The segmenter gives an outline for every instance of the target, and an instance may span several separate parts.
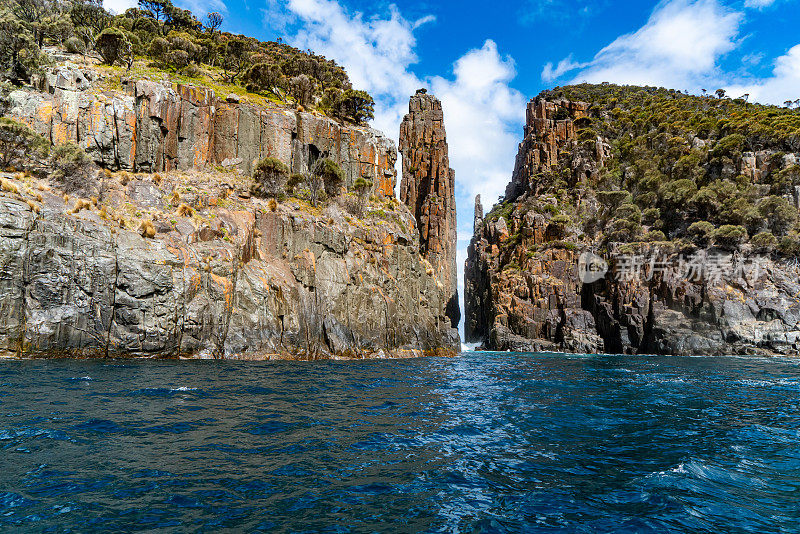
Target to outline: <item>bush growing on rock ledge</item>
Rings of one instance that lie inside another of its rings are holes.
[[[82,40],[74,36],[67,39],[64,44],[65,50],[70,53],[77,54],[84,54],[86,50],[85,44]]]
[[[752,237],[750,241],[756,251],[765,253],[772,252],[778,244],[778,240],[771,232],[765,231],[766,232],[761,232]]]
[[[95,48],[101,56],[104,63],[108,65],[113,65],[122,57],[125,47],[129,45],[126,38],[125,34],[122,30],[115,28],[106,28],[99,35],[95,43]]]
[[[711,235],[715,244],[721,248],[730,249],[734,249],[743,243],[747,238],[747,232],[744,227],[737,225],[723,225],[723,226],[713,231]]]
[[[283,194],[286,183],[289,176],[289,169],[287,165],[275,158],[267,157],[258,162],[253,171],[253,178],[255,181],[251,189],[251,193],[258,198],[275,198]]]
[[[298,194],[301,187],[307,183],[307,178],[305,175],[298,173],[293,173],[289,178],[286,185],[287,193],[292,196]]]
[[[793,225],[797,219],[797,209],[792,206],[785,198],[773,195],[760,200],[757,204],[758,211],[764,218],[764,220],[771,231],[780,235],[785,234]]]
[[[553,217],[550,222],[550,227],[549,229],[553,236],[560,238],[565,236],[567,232],[568,227],[572,224],[572,219],[568,215],[564,214],[560,214]]]
[[[339,165],[329,158],[324,158],[317,161],[312,168],[312,175],[317,177],[322,180],[325,192],[330,197],[335,197],[341,193],[345,178],[344,172]]]
[[[356,193],[357,203],[356,211],[355,215],[359,216],[363,216],[365,205],[370,189],[373,185],[373,182],[363,177],[358,177],[353,184],[353,189]]]
[[[697,221],[690,225],[687,231],[693,242],[700,246],[707,246],[714,230],[714,225],[706,221]]]
[[[56,146],[51,153],[50,163],[53,169],[52,177],[59,182],[60,182],[65,192],[70,193],[77,191],[85,193],[89,185],[89,168],[91,165],[91,160],[82,148],[73,143],[69,142]]]
[[[778,246],[778,250],[785,256],[796,257],[800,257],[800,236],[796,232],[792,232],[785,236],[781,239]]]
[[[12,119],[0,117],[0,168],[6,169],[11,167],[22,168],[34,164],[38,157],[46,156],[49,150],[49,144],[45,138],[35,132],[28,126]]]

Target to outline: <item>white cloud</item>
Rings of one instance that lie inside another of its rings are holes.
[[[274,0],[268,0],[268,19],[293,20],[299,29],[287,41],[300,48],[309,48],[336,61],[345,67],[355,87],[369,91],[376,101],[374,126],[396,141],[400,123],[408,108],[408,99],[419,87],[426,87],[442,101],[450,153],[450,164],[456,171],[456,191],[460,233],[458,262],[463,263],[467,242],[460,237],[471,235],[474,194],[481,194],[485,205],[490,207],[510,180],[524,121],[525,97],[509,86],[516,74],[513,58],[500,54],[494,41],[486,40],[480,48],[469,50],[453,63],[453,77],[435,76],[424,80],[412,72],[412,66],[417,63],[415,29],[436,20],[430,15],[415,21],[406,20],[394,5],[385,17],[369,17],[357,12],[351,13],[334,0],[289,0],[284,12],[276,12]]]
[[[393,5],[387,18],[373,18],[365,20],[361,13],[348,14],[335,0],[290,0],[287,5],[288,11],[300,21],[301,27],[295,36],[288,40],[298,48],[309,48],[336,61],[345,67],[354,86],[369,91],[376,100],[376,115],[373,125],[391,137],[396,137],[408,98],[422,83],[408,68],[417,61],[414,49],[416,42],[413,32],[414,23],[405,19]],[[431,20],[427,18],[417,22],[422,24]]]
[[[574,77],[574,81],[601,82],[605,81],[644,85],[655,85],[681,88],[694,87],[702,82],[703,78],[713,74],[718,58],[736,48],[739,29],[744,15],[724,7],[716,0],[668,0],[659,4],[643,27],[635,32],[621,36],[597,53],[592,61],[580,66],[582,70]],[[559,64],[564,72],[574,65],[568,57]],[[553,69],[552,64],[542,73],[556,76],[560,68]]]
[[[750,8],[762,9],[770,6],[775,3],[775,0],[745,0],[745,7]]]
[[[513,59],[508,56],[501,56],[494,41],[487,40],[481,48],[469,51],[454,63],[455,80],[438,77],[430,79],[431,91],[442,101],[450,151],[451,166],[456,170],[457,188],[462,227],[467,228],[471,226],[474,195],[481,194],[484,203],[490,207],[504,190],[511,177],[525,113],[525,98],[509,85],[516,74]]]
[[[587,65],[572,61],[572,54],[566,58],[562,59],[554,68],[553,62],[548,62],[543,69],[541,77],[544,82],[551,82],[560,77],[567,72],[586,66]]]
[[[800,43],[792,48],[784,55],[775,60],[772,76],[764,79],[749,83],[741,83],[727,86],[728,93],[732,95],[738,95],[746,93],[750,94],[751,100],[778,105],[782,105],[787,100],[794,100],[800,97]]]
[[[124,13],[127,9],[138,6],[138,0],[104,0],[103,5],[106,9],[111,11],[116,14]]]
[[[542,80],[550,82],[573,70],[580,69],[578,73],[573,75],[570,83],[585,81],[595,83],[606,81],[625,84],[662,86],[699,92],[701,88],[724,88],[732,97],[749,93],[751,101],[781,105],[784,101],[797,99],[800,85],[800,43],[775,60],[772,75],[766,78],[753,80],[742,77],[741,73],[725,73],[717,66],[721,57],[739,47],[744,40],[739,38],[739,30],[744,22],[744,13],[728,10],[716,0],[666,0],[658,5],[645,25],[637,31],[620,37],[598,52],[592,60],[584,64],[574,62],[570,55],[555,66],[551,63],[546,64],[542,73]],[[751,52],[742,56],[741,63],[746,66],[760,65],[765,61],[763,52]],[[745,5],[749,7],[765,7],[772,4],[775,0],[748,0]]]
[[[431,23],[436,21],[436,17],[432,15],[428,15],[419,19],[413,23],[412,28],[414,30],[418,29],[420,27],[428,23]]]

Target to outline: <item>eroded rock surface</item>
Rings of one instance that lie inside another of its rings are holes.
[[[514,173],[506,192],[506,203],[484,217],[476,199],[475,233],[468,250],[465,272],[466,339],[492,350],[680,354],[683,355],[800,353],[800,270],[795,262],[762,255],[747,245],[727,250],[694,248],[690,254],[666,243],[639,243],[634,246],[615,245],[602,254],[612,269],[598,280],[585,284],[578,273],[581,254],[595,252],[598,244],[572,227],[561,227],[549,212],[560,200],[544,190],[542,176],[549,173],[573,188],[592,189],[612,153],[604,139],[579,138],[578,127],[590,108],[587,103],[537,98],[529,103],[525,136],[520,146]],[[771,170],[768,164],[776,151],[745,153],[738,167],[729,171],[757,182]],[[579,197],[578,205],[570,208],[588,221],[599,211],[591,196]],[[720,266],[718,272],[708,272],[694,277],[685,264],[704,254],[706,269]],[[635,258],[639,269],[621,276],[622,258]],[[783,156],[784,168],[797,160],[794,153]]]
[[[405,116],[400,129],[399,149],[403,156],[400,196],[402,202],[406,204],[417,220],[420,239],[421,254],[432,266],[443,287],[447,301],[447,315],[456,329],[460,321],[460,312],[458,300],[456,260],[457,232],[455,193],[455,171],[450,168],[447,141],[441,102],[434,96],[419,90],[409,101],[409,113]]]
[[[264,201],[238,198],[226,209],[218,207],[190,217],[169,214],[155,222],[159,230],[155,239],[146,239],[133,231],[112,227],[97,207],[70,214],[62,196],[44,191],[41,202],[23,200],[24,193],[0,195],[0,353],[9,356],[177,357],[200,358],[370,358],[452,354],[458,349],[458,339],[443,312],[442,292],[421,258],[413,218],[401,204],[385,218],[351,219],[334,202],[320,212],[290,200],[272,211]],[[115,177],[101,183],[103,207],[123,209],[133,198],[126,194],[147,184],[161,192],[158,204],[169,210],[169,191],[177,189],[168,176],[156,187],[149,178],[137,178],[121,190]],[[208,180],[208,189],[225,186]]]
[[[345,170],[349,186],[359,177],[368,177],[379,196],[394,197],[396,148],[392,141],[373,129],[342,124],[321,115],[275,107],[260,107],[220,97],[208,88],[143,80],[124,82],[124,91],[100,90],[95,71],[64,64],[49,72],[41,82],[42,91],[18,90],[11,94],[9,116],[25,122],[55,145],[69,141],[79,144],[99,164],[109,169],[139,172],[159,172],[217,165],[240,168],[249,175],[254,162],[265,157],[275,157],[287,163],[293,172],[304,173],[319,157],[330,157]]]
[[[67,64],[50,71],[37,86],[11,92],[9,115],[30,125],[54,144],[72,141],[83,147],[104,172],[90,171],[81,192],[93,199],[72,199],[44,174],[3,174],[10,186],[0,194],[0,356],[45,356],[236,358],[371,358],[456,354],[460,340],[446,312],[451,293],[442,289],[442,279],[423,255],[445,253],[426,241],[423,247],[414,214],[394,198],[396,149],[394,143],[375,130],[336,122],[320,115],[277,107],[257,107],[230,96],[221,98],[208,88],[143,80],[124,82],[124,90],[105,90],[95,71]],[[348,188],[361,176],[375,184],[357,217],[344,198],[334,198],[318,208],[296,198],[277,202],[251,198],[249,172],[255,160],[269,156],[283,160],[293,172],[305,173],[321,156],[335,160],[344,171]],[[452,175],[446,185],[452,193]]]

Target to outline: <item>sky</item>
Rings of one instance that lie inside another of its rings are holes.
[[[459,237],[459,279],[472,229],[474,195],[481,194],[487,212],[510,180],[518,145],[522,138],[526,102],[544,89],[581,81],[664,86],[697,94],[723,88],[733,97],[748,93],[751,100],[779,105],[800,98],[800,34],[797,30],[800,0],[663,0],[659,2],[636,0],[495,0],[491,2],[468,0],[409,0],[396,4],[376,0],[172,0],[201,17],[210,10],[224,14],[224,30],[264,39],[282,38],[291,45],[327,56],[345,67],[355,87],[369,91],[377,101],[373,126],[397,142],[400,121],[407,110],[409,96],[423,86],[442,100],[452,166],[455,170]],[[134,5],[136,0],[105,0],[105,7],[118,12]]]

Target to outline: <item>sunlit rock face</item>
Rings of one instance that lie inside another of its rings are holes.
[[[293,173],[307,172],[315,160],[322,157],[331,158],[346,171],[348,186],[361,176],[373,183],[374,192],[385,197],[394,197],[397,152],[394,143],[379,132],[370,128],[339,123],[322,115],[276,107],[261,107],[218,96],[209,88],[177,84],[167,85],[147,80],[127,81],[119,91],[100,90],[92,80],[98,75],[92,71],[62,65],[50,72],[41,82],[41,91],[19,90],[11,94],[9,116],[26,123],[56,145],[69,141],[79,144],[99,164],[110,169],[137,172],[160,172],[216,165],[240,169],[248,175],[255,162],[265,157],[274,157],[288,163]]]
[[[375,130],[337,122],[318,114],[277,107],[261,107],[218,96],[208,88],[183,85],[166,86],[146,79],[124,83],[122,90],[106,90],[93,70],[61,65],[44,77],[37,87],[12,92],[7,114],[31,126],[55,145],[69,141],[79,144],[99,167],[86,172],[84,199],[60,189],[58,181],[42,174],[0,173],[7,185],[0,194],[0,355],[29,357],[278,358],[383,358],[454,354],[460,349],[458,336],[446,312],[452,292],[443,290],[442,278],[425,257],[445,254],[427,239],[422,246],[416,216],[395,198],[397,152],[394,143]],[[329,157],[341,166],[348,188],[360,177],[373,183],[366,210],[356,215],[341,196],[316,207],[296,198],[270,202],[250,196],[252,162],[267,156],[281,159],[293,172],[306,173],[318,158]],[[136,229],[146,219],[152,226],[151,235]]]
[[[436,97],[421,90],[409,100],[409,112],[401,123],[399,149],[403,157],[400,196],[402,202],[406,204],[416,218],[419,232],[421,254],[431,265],[446,294],[447,308],[446,313],[455,329],[460,321],[460,313],[457,291],[456,251],[457,233],[455,190],[455,171],[449,167],[448,146],[441,103]]]
[[[493,350],[680,354],[684,355],[800,353],[800,287],[797,264],[761,254],[748,245],[720,249],[696,247],[690,254],[668,242],[611,243],[604,252],[610,271],[599,279],[581,279],[581,259],[597,251],[606,229],[600,227],[594,239],[582,232],[580,223],[597,220],[600,209],[594,197],[603,170],[614,156],[607,139],[585,135],[591,104],[584,102],[536,97],[528,105],[526,126],[504,202],[485,215],[479,200],[475,200],[474,231],[465,266],[465,339]],[[763,150],[745,155],[731,173],[743,175],[758,184],[770,170],[767,163],[777,150]],[[564,206],[567,196],[557,197],[550,187],[555,179],[563,181],[564,187],[586,192],[574,205]],[[572,221],[562,225],[553,214],[555,205],[573,214]],[[784,169],[796,164],[796,154],[782,155]],[[625,275],[625,262],[636,270]],[[695,138],[694,145],[702,146],[703,141]]]

